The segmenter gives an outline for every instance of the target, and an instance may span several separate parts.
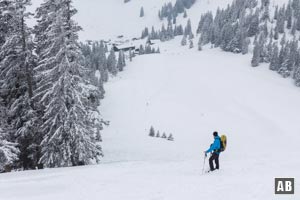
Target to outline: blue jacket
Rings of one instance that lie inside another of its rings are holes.
[[[219,136],[215,136],[214,141],[214,142],[206,152],[207,153],[217,150],[221,148],[221,138]],[[221,153],[217,151],[215,153],[219,154]]]

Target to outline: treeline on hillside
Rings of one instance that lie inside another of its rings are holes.
[[[92,77],[92,82],[99,87],[103,88],[103,83],[109,81],[109,74],[116,76],[118,72],[123,71],[126,64],[125,54],[123,51],[119,51],[119,53],[115,52],[112,47],[109,51],[106,44],[102,41],[94,41],[96,42],[84,43],[80,44],[82,51],[83,55],[85,58],[85,65],[90,69],[89,72],[90,73],[89,77]],[[133,56],[133,53],[129,52],[130,60]],[[100,90],[104,92],[104,88]]]
[[[188,9],[192,7],[192,5],[197,1],[195,0],[176,0],[176,2],[174,6],[171,2],[165,4],[159,11],[158,15],[161,21],[162,20],[165,18],[169,19],[168,20],[168,22],[173,22],[174,25],[176,22],[176,18],[181,12],[186,19],[187,15],[186,9]]]
[[[255,67],[262,63],[269,63],[270,70],[277,72],[285,78],[290,77],[295,80],[296,86],[300,86],[300,51],[298,44],[300,37],[300,0],[290,0],[287,4],[281,7],[277,6],[273,8],[274,12],[270,12],[271,8],[270,0],[236,0],[224,9],[217,9],[216,14],[209,12],[202,15],[197,28],[196,33],[199,37],[198,46],[198,50],[202,51],[202,46],[209,44],[214,48],[220,48],[225,51],[229,52],[247,54],[253,48],[253,57],[250,64]],[[170,40],[177,36],[183,35],[181,42],[182,47],[188,44],[190,48],[194,48],[194,35],[191,26],[191,20],[188,20],[187,24],[183,30],[182,25],[176,23],[173,16],[175,6],[174,7],[171,3],[164,5],[163,9],[164,17],[168,16],[168,23],[167,27],[163,24],[160,30],[155,30],[153,26],[150,32],[147,26],[142,32],[141,38],[157,39],[164,41]]]
[[[101,118],[98,107],[104,95],[104,91],[101,82],[97,82],[90,76],[92,67],[99,67],[85,60],[86,52],[82,51],[78,42],[78,33],[81,29],[73,19],[76,11],[70,0],[45,0],[35,12],[36,26],[32,29],[27,26],[26,22],[29,15],[32,15],[25,10],[31,4],[30,0],[1,0],[0,5],[0,172],[4,169],[8,171],[12,168],[21,169],[30,169],[46,167],[58,167],[84,165],[98,162],[102,155],[101,143],[101,131],[105,123]],[[102,72],[106,78],[106,72]]]
[[[147,27],[142,31],[141,39],[147,38],[151,40],[157,39],[163,41],[167,41],[172,39],[177,36],[183,35],[190,38],[190,39],[194,38],[194,34],[193,33],[191,24],[191,20],[189,19],[184,29],[183,29],[182,25],[173,25],[170,21],[168,24],[167,29],[164,24],[162,26],[160,30],[155,30],[155,28],[153,26],[150,33],[149,30]]]
[[[270,0],[261,0],[260,7],[257,0],[235,0],[232,4],[225,9],[218,9],[215,16],[210,12],[202,15],[197,31],[200,36],[198,44],[200,50],[202,46],[210,43],[214,47],[219,47],[223,50],[235,53],[248,53],[248,49],[252,39],[254,48],[253,51],[253,57],[251,63],[254,68],[261,63],[269,63],[270,69],[277,72],[284,77],[290,77],[295,80],[295,85],[300,86],[300,50],[298,46],[300,26],[300,0],[290,0],[287,5],[280,7],[276,6],[274,13],[270,13]]]
[[[140,45],[136,50],[136,47],[129,49],[124,50],[120,49],[115,50],[116,45],[113,44],[109,51],[108,46],[103,40],[99,41],[90,41],[86,43],[80,43],[80,48],[84,57],[85,66],[89,69],[86,73],[89,78],[93,84],[97,86],[100,90],[103,95],[105,92],[103,88],[103,83],[108,82],[110,74],[116,76],[119,72],[123,71],[126,64],[126,57],[131,61],[137,55],[160,53],[159,47],[156,49],[150,45],[151,41],[147,41],[145,45]],[[104,96],[101,97],[104,98]]]

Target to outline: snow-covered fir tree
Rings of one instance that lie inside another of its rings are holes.
[[[118,70],[117,69],[117,65],[116,67],[117,62],[115,52],[113,48],[112,48],[108,56],[107,61],[107,68],[109,72],[113,75],[117,75]]]
[[[279,56],[278,58],[279,54],[278,56],[279,51],[278,49],[278,45],[274,43],[273,46],[271,58],[270,64],[269,66],[270,70],[277,71],[279,68]]]
[[[72,18],[77,10],[73,8],[71,0],[47,0],[37,9],[37,14],[38,24],[36,25],[37,51],[39,60],[38,65],[35,71],[37,80],[38,80],[35,97],[43,111],[42,117],[43,122],[40,128],[43,134],[42,149],[41,163],[48,167],[52,167],[73,166],[98,162],[102,152],[101,147],[99,143],[101,139],[100,132],[102,125],[101,119],[97,110],[98,102],[97,98],[99,91],[86,80],[82,78],[87,69],[83,64],[83,55],[79,48],[78,39],[78,31],[81,29]]]
[[[119,71],[123,71],[124,68],[126,64],[125,63],[125,56],[123,51],[119,51],[119,55],[117,63],[117,67]]]
[[[108,80],[108,75],[107,62],[106,53],[107,51],[103,41],[101,41],[99,46],[99,43],[98,46],[100,47],[98,47],[96,52],[94,53],[98,56],[96,58],[98,61],[98,65],[96,69],[100,71],[101,77],[101,81],[103,82],[107,82]],[[102,87],[104,86],[99,84],[102,84],[100,83],[98,84]]]
[[[188,19],[187,24],[185,28],[184,33],[186,36],[193,35],[191,23],[191,21],[192,20]]]
[[[2,39],[1,38],[0,55],[0,86],[1,96],[4,105],[7,109],[7,119],[9,122],[9,133],[15,142],[17,142],[21,152],[17,166],[26,169],[34,168],[36,164],[36,157],[38,149],[36,142],[38,138],[38,133],[36,129],[37,125],[37,117],[34,109],[33,94],[34,81],[32,72],[35,65],[35,57],[33,54],[33,44],[31,35],[31,31],[26,24],[26,19],[31,14],[26,11],[26,7],[31,4],[30,0],[8,0],[6,1],[1,1],[1,18],[4,20],[0,23],[2,28],[6,26],[6,30],[0,30]],[[3,21],[5,25],[3,26]]]
[[[248,37],[251,37],[256,35],[256,34],[259,30],[259,10],[257,9],[254,14],[254,15],[251,16],[250,19],[251,20],[249,26],[248,33]]]
[[[149,36],[149,30],[147,26],[142,32],[141,37],[143,39]]]
[[[159,39],[159,35],[155,30],[153,26],[152,27],[150,35],[150,39]]]

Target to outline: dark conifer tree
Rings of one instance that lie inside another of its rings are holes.
[[[144,17],[145,13],[144,14],[144,9],[145,8],[141,7],[140,12],[140,17]]]
[[[278,54],[279,52],[277,44],[274,43],[273,45],[272,54],[269,67],[270,69],[270,70],[274,71],[278,71],[279,67],[279,59],[278,55],[279,56]]]
[[[150,138],[151,137],[154,137],[155,135],[155,131],[153,127],[151,126],[149,133]]]

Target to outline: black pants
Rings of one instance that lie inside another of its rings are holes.
[[[219,169],[219,154],[215,153],[213,153],[209,159],[210,170],[212,171],[216,169]],[[215,163],[216,167],[214,169],[213,161],[215,161]]]

